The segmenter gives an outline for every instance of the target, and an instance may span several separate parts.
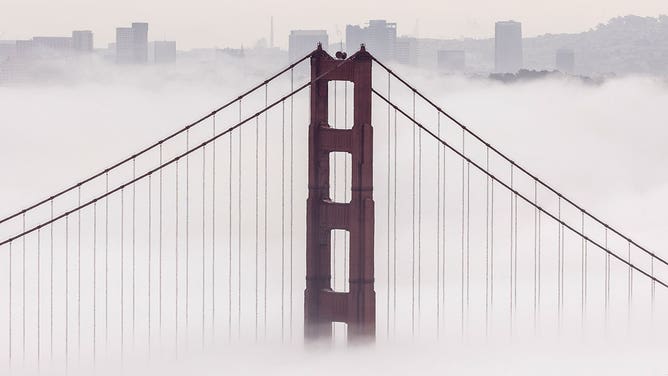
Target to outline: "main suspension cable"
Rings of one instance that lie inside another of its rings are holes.
[[[160,146],[164,143],[178,136],[208,119],[219,112],[224,110],[244,98],[248,96],[270,82],[287,72],[292,70],[298,65],[311,57],[313,53],[313,51],[288,66],[261,83],[258,84],[235,98],[231,100],[199,119],[153,144],[103,170],[67,188],[24,209],[6,217],[0,220],[0,224],[4,223],[17,217],[55,199],[64,195],[69,192],[118,168],[136,158]]]
[[[562,226],[563,228],[568,230],[580,237],[584,237],[586,240],[617,260],[627,266],[664,287],[668,289],[668,284],[655,276],[653,277],[647,272],[611,251],[603,245],[588,236],[583,234],[578,230],[541,206],[538,206],[537,209]],[[485,169],[444,140],[439,138],[430,130],[421,123],[411,118],[411,116],[394,104],[390,104],[406,118],[410,120],[428,134],[460,157],[465,160],[481,172],[485,174]],[[503,187],[509,190],[514,194],[525,202],[534,207],[533,201],[520,192],[512,188],[506,183],[499,178],[492,174],[487,175]],[[374,89],[371,91],[381,99],[388,103],[388,99]]]
[[[517,168],[522,172],[556,195],[560,197],[567,203],[571,205],[579,211],[583,211],[588,216],[592,219],[610,230],[642,251],[668,267],[668,261],[651,252],[617,230],[613,228],[571,200],[567,198],[554,188],[513,161],[513,160],[491,145],[470,129],[446,112],[405,80],[399,76],[388,67],[377,59],[372,56],[372,60],[388,72],[400,82],[415,93],[423,100],[457,125],[480,142],[487,146],[498,155]],[[379,93],[374,89],[373,91],[378,95]]]

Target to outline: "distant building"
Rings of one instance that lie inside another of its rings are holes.
[[[321,43],[325,51],[329,45],[328,33],[324,30],[294,30],[290,32],[289,41],[289,57],[290,61],[294,61],[302,57],[316,49],[318,43]]]
[[[140,63],[146,63],[148,59],[148,23],[132,23],[134,51],[135,59]]]
[[[389,23],[385,20],[370,20],[367,27],[363,27],[356,25],[347,25],[346,30],[346,44],[349,55],[359,50],[361,44],[365,44],[368,51],[379,59],[395,59],[395,49],[397,41],[397,32],[396,23]]]
[[[16,56],[21,59],[32,58],[36,57],[36,50],[35,45],[32,40],[16,40]]]
[[[370,20],[367,30],[367,46],[368,50],[380,59],[393,59],[395,56],[395,49],[397,34],[396,23],[389,23],[384,20]]]
[[[25,82],[29,80],[30,76],[30,70],[28,66],[25,61],[20,59],[14,58],[9,58],[0,64],[0,84],[7,83],[14,83]]]
[[[465,51],[461,50],[438,50],[437,53],[437,65],[438,69],[443,71],[450,72],[461,72],[465,70],[466,66],[466,56]]]
[[[136,63],[140,64],[148,62],[148,23],[133,23],[131,28],[121,27],[116,29],[116,61],[119,63]]]
[[[93,52],[94,45],[93,40],[93,35],[92,31],[88,30],[83,30],[79,31],[72,31],[72,47],[74,51],[79,52]]]
[[[523,68],[523,57],[522,34],[521,23],[513,21],[502,21],[495,24],[495,71],[498,73],[515,73]]]
[[[346,52],[351,55],[359,50],[361,44],[365,43],[367,39],[367,34],[366,29],[358,25],[347,25],[346,28],[346,41],[345,39]]]
[[[0,41],[0,62],[12,57],[16,56],[16,41],[11,40],[13,41]]]
[[[176,41],[153,41],[154,53],[154,61],[156,64],[165,63],[174,63],[176,60]]]
[[[396,39],[395,48],[395,59],[400,63],[408,65],[418,65],[418,46],[419,42],[417,38],[409,37],[400,37]]]
[[[49,58],[50,57],[64,57],[72,55],[72,37],[33,37],[32,42],[33,53],[32,53],[33,57]]]
[[[245,56],[245,51],[243,47],[242,45],[239,49],[234,48],[230,48],[216,49],[216,54],[219,56],[231,57],[236,58],[244,58]]]
[[[51,57],[61,57],[71,55],[72,49],[72,39],[69,37],[34,37],[30,40],[20,40],[16,41],[16,56],[21,59],[29,59]]]
[[[133,33],[132,28],[122,27],[116,29],[116,41],[115,45],[116,51],[116,61],[119,63],[129,63],[134,62],[134,54],[133,37]]]
[[[575,73],[575,52],[571,49],[559,49],[556,53],[556,69],[561,72],[571,74]]]

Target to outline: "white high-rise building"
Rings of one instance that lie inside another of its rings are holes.
[[[358,51],[361,44],[364,44],[369,52],[378,58],[384,60],[396,58],[397,30],[396,23],[390,23],[385,20],[370,20],[367,27],[363,27],[356,25],[347,25],[346,30],[346,48],[349,55]]]
[[[523,56],[522,33],[521,23],[513,21],[502,21],[495,24],[495,72],[500,73],[516,73],[523,68]]]
[[[133,23],[131,28],[121,27],[116,29],[116,61],[119,63],[146,63],[148,60],[148,23]]]

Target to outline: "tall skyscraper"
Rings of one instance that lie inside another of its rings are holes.
[[[559,49],[556,53],[556,69],[561,72],[570,74],[574,73],[575,69],[575,52],[571,49]]]
[[[72,31],[72,47],[75,51],[80,52],[92,52],[94,47],[93,39],[93,35],[92,31],[88,30],[83,30],[79,31]]]
[[[294,30],[290,32],[289,41],[289,57],[290,61],[294,61],[304,56],[310,52],[316,49],[318,43],[321,43],[325,51],[329,45],[328,33],[324,30]]]
[[[500,73],[515,73],[523,68],[523,58],[522,35],[521,23],[513,21],[502,21],[495,24],[495,72]]]
[[[137,63],[146,63],[148,60],[148,23],[132,23],[133,36],[134,54]]]
[[[394,59],[396,54],[395,52],[397,41],[397,36],[396,23],[390,23],[385,20],[370,20],[367,27],[363,27],[356,25],[347,25],[346,30],[346,44],[347,52],[351,54],[359,50],[361,43],[365,44],[368,51],[379,59]]]
[[[116,59],[118,63],[146,63],[148,60],[148,23],[133,23],[131,28],[121,27],[116,29]]]

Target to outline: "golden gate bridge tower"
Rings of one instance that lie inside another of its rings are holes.
[[[312,87],[310,96],[311,107],[308,143],[308,189],[307,214],[306,285],[304,307],[306,339],[318,339],[332,337],[332,322],[347,323],[348,337],[352,341],[375,336],[374,243],[373,158],[372,97],[372,57],[363,47],[343,65],[325,52],[320,45],[311,58]],[[335,129],[328,122],[328,85],[330,81],[348,81],[354,84],[353,125],[351,129]],[[331,230],[345,230],[349,232],[349,291],[344,292],[332,290],[331,275]],[[352,160],[351,202],[334,202],[330,196],[330,154],[334,152],[350,153]]]

